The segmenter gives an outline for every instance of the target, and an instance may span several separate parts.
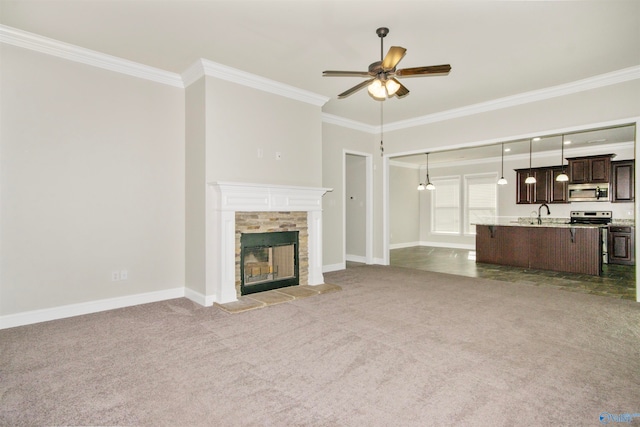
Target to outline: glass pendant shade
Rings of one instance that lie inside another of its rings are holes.
[[[498,180],[497,184],[500,185],[506,185],[508,183],[507,180],[503,177],[502,177]]]
[[[569,181],[569,178],[567,174],[563,172],[556,177],[556,181],[561,182],[565,182]]]
[[[385,84],[386,89],[388,94],[388,96],[393,96],[397,91],[400,87],[400,85],[393,80],[387,80]]]
[[[528,176],[525,181],[526,184],[532,184],[536,183],[536,181],[535,177],[531,176]]]
[[[420,183],[417,188],[418,191],[424,191],[425,189],[425,185],[422,183]]]
[[[429,190],[434,190],[435,188],[435,186],[430,182],[428,182],[426,186],[426,189]]]

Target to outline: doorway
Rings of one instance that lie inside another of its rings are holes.
[[[349,151],[345,150],[343,158],[344,184],[343,194],[345,199],[344,204],[344,257],[345,261],[373,264],[373,230],[372,213],[373,209],[372,154]]]

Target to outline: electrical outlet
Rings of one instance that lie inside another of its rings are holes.
[[[281,160],[282,158],[281,152],[276,152],[275,155],[275,159],[277,160]]]
[[[121,270],[120,273],[120,280],[127,280],[128,278],[128,270]]]
[[[111,280],[114,281],[119,281],[120,279],[120,272],[118,271],[113,271],[112,273]]]

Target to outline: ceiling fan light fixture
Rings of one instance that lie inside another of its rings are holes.
[[[387,91],[385,87],[382,83],[380,79],[375,79],[368,87],[368,91],[372,97],[378,100],[385,100],[387,97]]]

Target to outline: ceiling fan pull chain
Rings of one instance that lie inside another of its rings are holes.
[[[380,129],[380,148],[381,158],[384,154],[383,135],[383,103],[380,103],[380,120],[381,124]]]

